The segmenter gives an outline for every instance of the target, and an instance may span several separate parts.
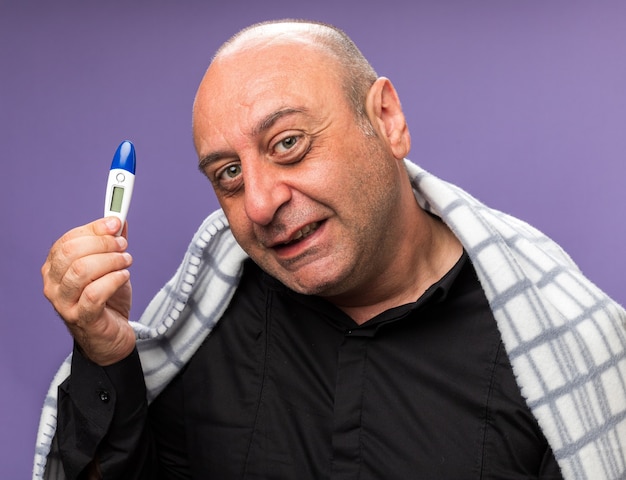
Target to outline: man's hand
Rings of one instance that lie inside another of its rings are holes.
[[[84,354],[96,364],[107,366],[123,359],[131,353],[135,344],[134,332],[128,322],[131,300],[130,272],[126,269],[132,264],[132,257],[127,253],[126,226],[120,237],[114,237],[120,226],[120,220],[114,217],[107,217],[69,231],[53,245],[41,270],[44,286],[44,294],[62,318]]]

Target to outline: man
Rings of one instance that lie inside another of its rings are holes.
[[[524,223],[484,207],[463,192],[431,176],[406,160],[411,142],[397,94],[388,79],[378,77],[350,40],[333,26],[289,21],[256,25],[239,33],[218,51],[199,87],[193,111],[194,141],[202,170],[211,182],[223,211],[209,217],[194,239],[179,271],[150,305],[138,325],[127,322],[131,296],[125,238],[112,236],[121,227],[116,219],[99,220],[66,233],[53,247],[42,269],[45,293],[75,338],[75,351],[58,375],[58,430],[48,424],[51,413],[44,411],[41,432],[41,445],[34,474],[50,478],[327,478],[331,479],[456,478],[622,478],[626,470],[626,339],[623,310],[589,283],[556,245]],[[54,386],[47,408],[54,410]]]

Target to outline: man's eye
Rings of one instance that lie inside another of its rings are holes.
[[[276,150],[280,153],[291,149],[296,145],[299,139],[297,136],[289,136],[278,142],[276,146]]]
[[[222,180],[226,180],[233,179],[240,175],[241,173],[241,166],[237,164],[233,165],[230,165],[227,167],[221,172],[220,171],[219,178]]]

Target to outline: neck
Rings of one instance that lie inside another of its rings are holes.
[[[456,263],[462,254],[463,248],[459,241],[445,224],[420,209],[421,221],[417,223],[417,232],[422,241],[415,241],[416,237],[405,235],[406,241],[399,246],[393,261],[383,273],[376,276],[368,289],[360,289],[359,294],[330,300],[360,325],[388,309],[416,301],[427,289],[442,278]]]

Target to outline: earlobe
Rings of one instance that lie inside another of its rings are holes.
[[[405,158],[410,149],[410,136],[405,118],[398,95],[390,80],[384,77],[380,77],[374,83],[370,89],[366,102],[366,108],[372,122],[376,124],[377,130],[383,138],[388,144],[395,157],[399,159]]]

